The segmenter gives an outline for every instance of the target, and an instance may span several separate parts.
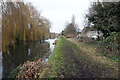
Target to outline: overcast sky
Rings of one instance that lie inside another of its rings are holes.
[[[40,11],[41,11],[41,15],[45,17],[51,21],[52,25],[51,30],[50,28],[51,32],[55,32],[59,33],[60,32],[64,29],[65,25],[67,22],[71,22],[71,19],[74,13],[76,19],[76,23],[78,24],[80,29],[82,29],[84,27],[83,20],[84,22],[84,17],[88,10],[88,8],[90,5],[90,0],[31,0],[34,6]]]

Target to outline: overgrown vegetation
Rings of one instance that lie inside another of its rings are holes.
[[[17,42],[22,41],[29,41],[38,40],[42,40],[46,38],[48,38],[48,37],[50,34],[49,27],[50,29],[50,21],[44,17],[40,15],[40,12],[36,10],[36,9],[32,4],[27,2],[26,4],[23,0],[23,2],[2,2],[1,0],[2,14],[2,32],[3,36],[2,39],[3,39],[2,41],[3,51],[6,51],[7,48],[5,48],[9,45],[13,45]]]
[[[120,52],[120,19],[119,21],[120,17],[120,2],[97,2],[92,4],[90,10],[89,8],[89,13],[87,15],[88,23],[93,25],[91,26],[95,28],[96,28],[101,31],[102,31],[103,35],[103,37],[101,37],[99,42],[101,46],[101,47],[106,54],[110,56],[111,55],[117,55],[117,57]]]
[[[105,56],[110,57],[114,56],[115,57],[118,59],[119,58],[118,53],[119,55],[119,48],[118,50],[119,44],[116,43],[116,35],[117,33],[116,32],[112,32],[111,34],[110,32],[110,36],[106,38],[105,39],[101,37],[101,40],[98,42],[103,51],[103,54],[104,52]]]
[[[80,52],[74,55],[76,55],[76,59],[77,58],[85,65],[85,69],[89,68],[90,72],[92,73],[94,77],[99,78],[118,78],[119,75],[118,74],[119,69],[118,62],[119,61],[114,61],[117,59],[111,59],[100,54],[104,53],[100,51],[102,50],[100,49],[98,44],[96,42],[94,43],[78,42],[76,39],[69,39],[70,41],[76,44],[79,48],[81,52]]]

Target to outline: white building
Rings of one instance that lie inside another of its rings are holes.
[[[99,31],[96,29],[92,27],[84,27],[84,28],[81,33],[82,38],[83,37],[96,38],[99,36],[102,36],[104,34],[100,31]]]
[[[92,38],[97,38],[97,36],[102,36],[102,32],[98,31],[88,31],[87,33],[86,31],[86,36]]]

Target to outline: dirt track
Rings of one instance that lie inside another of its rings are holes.
[[[100,56],[101,55],[97,55],[98,52],[96,51],[97,45],[96,47],[91,45],[85,45],[83,46],[80,42],[79,43],[77,39],[72,39],[72,38],[68,40],[70,41],[77,45],[78,46],[80,50],[83,50],[77,53],[80,54],[84,54],[81,56],[87,56],[82,59],[81,60],[80,56],[76,56],[76,54],[74,57],[74,53],[68,53],[71,55],[71,59],[75,60],[76,63],[77,61],[76,65],[78,65],[80,72],[81,70],[82,76],[82,77],[87,78],[103,78],[101,77],[108,78],[118,78],[118,63],[112,62],[108,58]],[[86,50],[88,51],[83,51]]]
[[[95,53],[97,45],[91,45],[78,42],[77,39],[68,39],[61,37],[58,42],[54,50],[54,51],[50,57],[47,64],[48,67],[45,68],[42,73],[41,78],[50,78],[48,77],[57,78],[118,78],[118,64],[110,61],[108,58],[98,55],[96,51]]]
[[[68,56],[68,59],[72,61],[71,62],[75,65],[76,65],[77,70],[74,72],[76,74],[72,75],[66,77],[82,78],[89,78],[93,77],[92,72],[91,74],[89,70],[85,68],[85,66],[82,61],[78,60],[74,54],[74,51],[69,47],[64,48],[66,49],[66,56]]]

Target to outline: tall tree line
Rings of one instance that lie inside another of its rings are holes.
[[[23,41],[29,41],[38,40],[42,40],[46,38],[50,35],[50,30],[49,32],[50,24],[51,24],[49,20],[44,17],[40,15],[39,11],[37,10],[36,9],[31,3],[19,2],[1,2],[2,4],[2,34],[3,34],[2,38],[3,42],[2,41],[3,49],[3,50],[7,48],[5,47],[11,44],[15,44],[16,42]]]

